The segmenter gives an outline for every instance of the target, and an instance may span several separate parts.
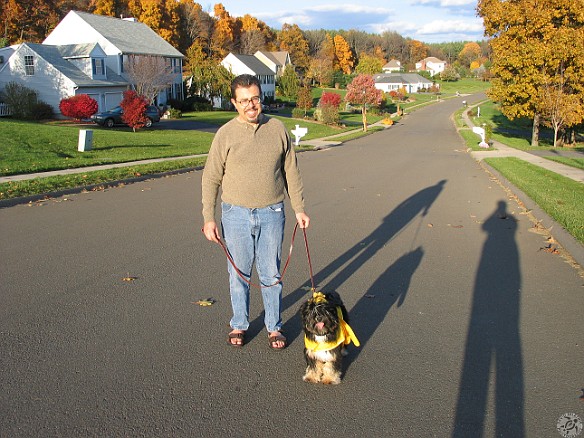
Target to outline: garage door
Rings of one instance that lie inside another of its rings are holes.
[[[123,96],[121,92],[116,92],[114,93],[105,93],[105,110],[108,110],[113,108],[119,105],[123,98]]]

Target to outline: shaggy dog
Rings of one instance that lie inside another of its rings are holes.
[[[307,366],[303,380],[307,382],[329,384],[338,384],[341,380],[342,357],[346,355],[345,346],[353,341],[356,346],[360,345],[358,340],[348,324],[348,314],[339,294],[335,292],[325,293],[315,291],[310,299],[301,306],[300,310],[304,333],[305,346],[304,353]]]

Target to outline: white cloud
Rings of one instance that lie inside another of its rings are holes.
[[[410,0],[409,3],[413,5],[419,4],[422,5],[434,5],[442,7],[464,6],[469,5],[476,5],[478,0]]]
[[[434,20],[421,26],[417,29],[417,33],[421,35],[427,35],[447,33],[471,33],[482,32],[483,28],[481,22],[476,20]]]

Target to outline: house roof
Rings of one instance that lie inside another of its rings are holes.
[[[157,34],[150,27],[143,23],[111,17],[76,11],[72,11],[68,14],[76,14],[124,54],[145,54],[172,57],[184,57],[181,53]]]
[[[86,50],[85,45],[56,46],[33,43],[22,43],[27,46],[78,86],[119,86],[126,85],[129,83],[120,76],[114,73],[111,69],[107,68],[107,80],[93,79],[87,75],[72,63],[64,58],[62,52],[71,54],[75,47],[80,50]],[[95,45],[88,45],[93,47]]]
[[[392,59],[381,68],[383,68],[387,69],[388,68],[397,68],[401,67],[401,62],[395,59]]]
[[[418,74],[414,73],[390,73],[388,74],[378,74],[373,77],[376,83],[409,84],[417,84],[421,83],[430,84],[434,83]]]
[[[443,63],[446,61],[443,61],[435,57],[428,57],[419,62],[424,62],[429,63],[427,62],[438,63]]]
[[[252,55],[247,55],[235,54],[231,53],[231,55],[238,59],[242,63],[250,69],[257,75],[269,75],[273,76],[274,72],[263,63],[259,59]]]

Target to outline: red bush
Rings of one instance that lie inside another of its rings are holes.
[[[145,97],[138,95],[134,90],[128,90],[123,93],[123,99],[120,105],[123,111],[122,120],[135,131],[145,126],[148,120],[145,114],[146,109],[149,103]]]
[[[320,106],[327,106],[329,105],[334,107],[338,109],[340,105],[342,100],[341,95],[340,95],[336,93],[327,92],[323,92],[319,102]]]
[[[77,120],[86,119],[98,111],[98,105],[97,101],[86,94],[80,94],[71,97],[62,99],[59,104],[59,109],[63,115]]]

